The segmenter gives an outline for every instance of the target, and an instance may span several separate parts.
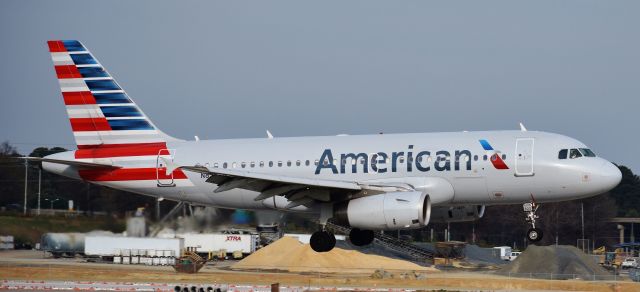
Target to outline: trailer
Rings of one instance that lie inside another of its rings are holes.
[[[499,254],[499,256],[502,260],[509,261],[512,253],[512,248],[508,246],[500,246],[498,247],[494,247],[494,250],[498,252]]]
[[[254,252],[259,244],[259,236],[256,234],[236,234],[214,233],[181,233],[170,235],[166,234],[162,237],[170,237],[168,236],[184,239],[184,247],[194,247],[199,255],[203,256],[208,259],[212,259],[216,255],[222,250],[225,250],[228,255],[235,253],[237,258],[238,251],[245,256]]]
[[[179,257],[184,246],[184,241],[180,238],[154,238],[132,237],[98,236],[87,236],[85,239],[85,255],[90,256],[111,257],[118,256],[130,258],[131,257]]]

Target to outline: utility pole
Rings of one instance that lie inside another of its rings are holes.
[[[27,214],[27,199],[28,181],[28,161],[29,160],[25,159],[25,175],[24,194],[23,215],[25,215]]]
[[[42,170],[43,169],[39,168],[38,189],[38,194],[37,211],[37,216],[41,215],[40,214],[41,206],[41,186]]]
[[[585,236],[584,231],[584,205],[583,207],[584,203],[582,201],[581,203],[581,216],[582,232],[582,237],[581,237],[584,241]]]

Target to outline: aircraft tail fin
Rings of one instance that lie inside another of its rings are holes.
[[[48,45],[59,82],[62,94],[78,149],[106,148],[140,146],[147,147],[156,145],[155,149],[169,141],[176,140],[160,131],[131,99],[122,88],[87,49],[83,44],[76,40],[50,40]]]

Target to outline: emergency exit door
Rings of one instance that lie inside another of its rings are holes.
[[[534,166],[533,162],[534,156],[534,138],[519,138],[516,142],[515,172],[515,176],[534,176]]]

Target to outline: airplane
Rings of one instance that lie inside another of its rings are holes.
[[[311,235],[310,245],[317,252],[331,251],[336,243],[335,236],[324,228],[329,220],[352,228],[348,238],[356,247],[372,244],[375,231],[419,229],[433,222],[460,222],[482,218],[486,205],[522,204],[526,221],[531,225],[526,235],[531,242],[542,240],[543,232],[536,224],[536,212],[542,203],[581,199],[609,191],[621,182],[621,172],[614,164],[596,155],[581,141],[559,134],[528,130],[521,124],[521,130],[398,134],[346,135],[314,137],[273,137],[269,131],[268,138],[184,141],[165,134],[152,122],[82,43],[76,40],[51,40],[48,44],[78,149],[29,160],[41,161],[43,169],[64,176],[134,193],[198,205],[232,209],[267,210],[302,213],[317,219],[319,229]]]

